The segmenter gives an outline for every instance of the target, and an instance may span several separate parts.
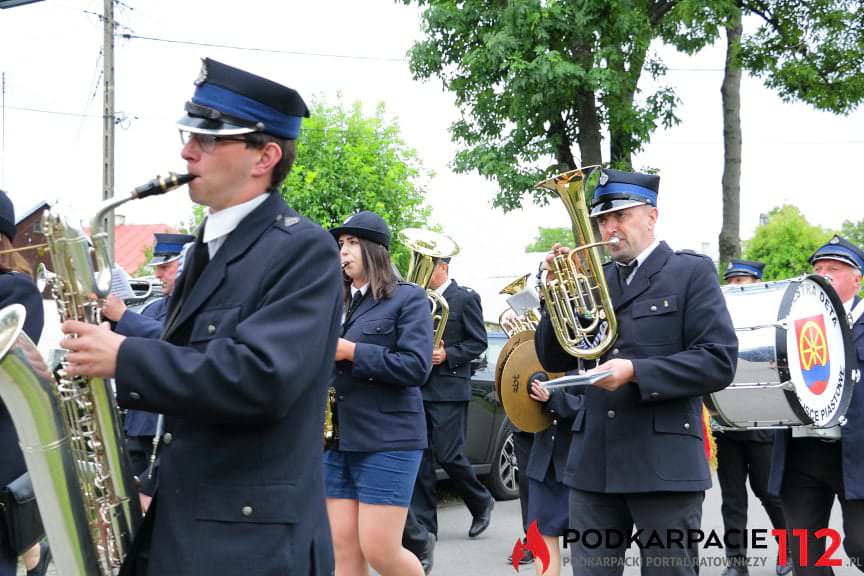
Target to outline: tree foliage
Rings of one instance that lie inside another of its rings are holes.
[[[758,226],[752,239],[746,243],[745,259],[761,261],[765,263],[764,280],[773,280],[791,278],[810,271],[809,257],[832,236],[832,232],[808,223],[797,207],[790,205],[785,205],[770,211],[767,222]]]
[[[840,235],[851,242],[864,249],[864,219],[855,222],[848,220],[844,221],[841,228]]]
[[[410,52],[411,69],[416,78],[427,79],[437,76],[454,95],[463,117],[451,126],[452,138],[463,146],[453,162],[456,172],[475,171],[497,182],[500,190],[494,204],[507,210],[518,207],[525,192],[533,193],[535,201],[545,202],[545,192],[533,189],[533,184],[549,175],[583,165],[602,163],[601,145],[603,131],[609,131],[610,164],[630,169],[632,154],[640,150],[658,125],[670,126],[678,122],[674,112],[677,99],[670,87],[661,87],[651,94],[640,94],[637,85],[644,71],[658,79],[666,69],[648,50],[652,40],[661,37],[695,51],[712,37],[710,30],[682,38],[689,17],[698,21],[700,2],[669,0],[578,2],[559,0],[511,0],[503,3],[484,0],[402,0],[422,6],[425,37]]]
[[[360,103],[347,108],[340,102],[332,106],[316,101],[310,106],[311,117],[305,120],[297,144],[297,160],[281,188],[281,195],[291,207],[326,228],[337,226],[350,215],[362,210],[371,210],[382,216],[388,224],[394,237],[390,251],[398,268],[404,272],[407,268],[407,250],[397,242],[396,233],[403,228],[416,226],[425,227],[430,210],[424,204],[424,179],[431,175],[423,169],[415,151],[406,145],[400,135],[398,123],[385,119],[385,107],[380,103],[373,116],[364,116]]]
[[[864,11],[859,0],[739,0],[743,11],[758,16],[762,22],[757,31],[743,39],[739,58],[743,67],[763,79],[766,85],[777,91],[785,101],[800,100],[820,109],[838,113],[847,113],[853,110],[864,96]]]
[[[533,242],[525,247],[525,252],[548,252],[554,244],[558,243],[563,245],[572,246],[573,242],[573,234],[571,229],[566,227],[557,227],[549,228],[540,226],[538,229],[538,234]]]

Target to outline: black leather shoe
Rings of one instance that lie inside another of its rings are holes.
[[[469,529],[468,536],[472,538],[476,537],[487,529],[491,520],[491,514],[495,504],[495,499],[490,497],[487,507],[479,514],[473,517],[472,523]]]
[[[721,576],[749,576],[749,572],[747,567],[728,566],[722,573]]]
[[[425,574],[428,576],[431,572],[433,566],[434,556],[434,550],[436,543],[436,536],[430,532],[427,535],[427,541],[423,551],[419,556],[420,562]]]
[[[44,540],[39,543],[40,549],[40,559],[37,565],[33,569],[26,571],[26,576],[46,576],[48,566],[52,558],[50,548],[46,540]]]
[[[534,562],[534,557],[532,552],[526,549],[523,553],[522,557],[519,562],[519,565],[526,565],[530,564]],[[512,554],[508,556],[507,561],[508,565],[512,565]]]

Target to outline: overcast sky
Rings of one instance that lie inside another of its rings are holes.
[[[192,93],[202,57],[207,56],[249,70],[295,88],[306,98],[318,97],[332,103],[339,93],[346,104],[361,100],[370,114],[378,102],[384,102],[389,116],[398,118],[405,141],[416,149],[425,166],[437,174],[428,187],[434,219],[463,247],[463,257],[453,261],[454,276],[478,287],[490,276],[510,277],[529,265],[516,256],[536,234],[537,226],[565,226],[568,221],[559,202],[545,208],[531,207],[506,215],[490,207],[496,186],[475,175],[454,175],[448,167],[456,149],[446,130],[459,113],[438,80],[424,83],[413,81],[403,56],[420,34],[419,10],[388,0],[251,1],[234,3],[193,0],[127,0],[115,9],[120,32],[148,38],[118,39],[116,49],[116,110],[122,117],[116,136],[116,188],[119,195],[167,170],[184,171],[177,132],[173,125]],[[75,216],[89,220],[100,200],[102,171],[101,0],[51,0],[0,11],[0,71],[5,74],[1,184],[21,211],[41,200],[57,201]],[[804,105],[784,103],[755,79],[745,78],[742,85],[743,160],[741,225],[743,238],[751,236],[761,214],[785,202],[801,207],[810,223],[837,228],[844,219],[862,219],[862,182],[857,173],[864,154],[864,112],[842,117],[815,111]],[[678,112],[683,123],[673,129],[657,132],[635,165],[658,168],[661,174],[659,235],[675,248],[692,248],[715,253],[721,221],[722,126],[720,92],[724,51],[719,47],[688,58],[657,46],[671,70],[663,82],[674,86],[683,103]],[[180,223],[192,210],[184,189],[160,198],[127,204],[121,209],[130,223]],[[215,47],[206,43],[260,49],[244,50]]]

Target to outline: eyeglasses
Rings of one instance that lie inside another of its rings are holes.
[[[223,136],[219,135],[194,133],[181,130],[179,131],[181,141],[184,147],[190,140],[194,140],[204,153],[211,153],[219,143],[234,142],[240,142],[247,143],[245,136]]]

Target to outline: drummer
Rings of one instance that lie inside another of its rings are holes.
[[[786,527],[779,498],[767,492],[770,469],[772,444],[774,433],[770,430],[723,431],[716,435],[718,468],[717,473],[722,495],[722,514],[725,533],[728,539],[726,548],[727,566],[721,576],[748,576],[746,527],[747,529],[748,495],[747,484],[748,476],[753,493],[759,498],[769,517],[774,528],[781,529]],[[741,285],[761,282],[765,263],[733,258],[724,274],[724,281],[731,285]],[[788,553],[784,562],[777,561],[776,573],[781,576],[793,570]]]
[[[795,530],[807,530],[807,561],[801,556],[797,540],[791,546],[796,576],[833,574],[831,567],[814,566],[816,560],[822,557],[826,547],[826,538],[815,538],[816,531],[827,527],[835,497],[839,500],[843,518],[844,548],[849,559],[864,573],[864,385],[859,378],[846,415],[847,423],[841,428],[832,429],[833,435],[822,430],[798,429],[778,431],[775,436],[769,491],[779,494],[790,535]],[[864,301],[859,295],[864,264],[864,250],[846,239],[836,235],[810,257],[813,272],[830,280],[846,311],[852,317],[853,349],[858,365],[846,366],[850,370],[864,368]]]

